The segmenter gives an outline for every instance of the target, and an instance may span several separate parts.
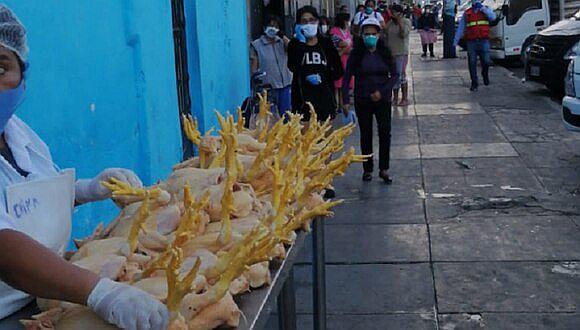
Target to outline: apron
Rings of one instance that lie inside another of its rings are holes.
[[[14,222],[15,229],[28,235],[59,255],[63,255],[70,239],[75,195],[75,175],[74,170],[63,170],[55,176],[42,178],[15,184],[6,187],[6,196],[7,210]],[[18,310],[34,299],[24,292],[16,290],[0,281],[0,296],[4,302],[9,301],[14,310],[7,315]]]

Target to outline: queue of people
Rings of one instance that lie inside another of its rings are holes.
[[[410,32],[416,27],[421,38],[422,57],[435,57],[434,45],[437,41],[437,30],[440,26],[438,18],[439,5],[412,6],[392,5],[387,7],[383,1],[366,0],[352,18],[346,6],[340,7],[334,21],[319,15],[313,6],[304,6],[297,13],[293,34],[290,39],[282,34],[279,19],[271,17],[267,20],[263,36],[252,43],[253,53],[253,71],[260,69],[266,72],[267,79],[274,89],[273,101],[281,115],[289,110],[302,115],[306,122],[310,119],[308,103],[314,105],[318,120],[332,119],[339,113],[351,123],[356,119],[350,111],[351,96],[354,96],[354,107],[361,135],[361,148],[364,154],[372,154],[373,118],[377,120],[379,140],[379,175],[386,182],[392,182],[388,172],[392,107],[405,107],[410,104],[407,76]],[[478,85],[476,68],[477,57],[481,58],[484,85],[489,84],[489,22],[495,19],[495,14],[478,0],[471,0],[474,4],[461,19],[455,40],[455,45],[462,37],[467,40],[469,70],[472,78],[471,90],[477,90]],[[370,158],[363,166],[363,180],[367,181],[372,178],[373,162]],[[329,196],[334,196],[334,191],[329,190]]]

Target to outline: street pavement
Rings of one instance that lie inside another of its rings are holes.
[[[406,108],[394,108],[392,128],[393,139],[391,171],[393,185],[384,185],[376,173],[372,182],[361,182],[362,168],[358,163],[351,167],[345,176],[336,180],[337,197],[346,201],[337,208],[335,216],[326,220],[327,289],[328,329],[580,329],[580,134],[569,133],[562,127],[559,106],[537,90],[526,85],[504,68],[496,66],[491,69],[491,87],[481,86],[477,93],[469,92],[470,81],[465,58],[442,60],[421,59],[419,37],[413,32],[409,75],[413,104]],[[294,270],[299,329],[312,329],[311,267],[308,246]],[[358,149],[358,134],[347,142]],[[267,329],[278,329],[273,316]],[[443,54],[438,42],[437,54]]]

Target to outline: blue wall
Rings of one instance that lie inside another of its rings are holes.
[[[250,93],[249,78],[249,60],[246,1],[240,0],[198,1],[185,0],[185,7],[189,73],[193,115],[199,119],[201,131],[218,126],[214,111],[235,113],[236,109]]]
[[[135,170],[147,185],[167,176],[173,164],[181,159],[181,136],[178,118],[172,26],[170,1],[116,0],[3,0],[18,15],[28,30],[30,72],[27,77],[27,98],[17,112],[49,145],[56,163],[63,168],[76,167],[78,177],[92,177],[106,167],[123,167]],[[78,208],[74,218],[73,238],[89,234],[98,222],[111,220],[118,212],[111,202],[100,202]]]

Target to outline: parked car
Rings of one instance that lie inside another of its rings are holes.
[[[526,80],[536,81],[544,84],[553,92],[561,94],[564,90],[564,77],[571,59],[575,56],[580,54],[580,10],[572,18],[561,21],[549,27],[541,32],[535,37],[527,51],[525,70]]]
[[[575,58],[570,61],[564,80],[565,90],[566,95],[563,100],[562,112],[562,116],[565,127],[569,130],[574,131],[580,131],[580,58]]]

